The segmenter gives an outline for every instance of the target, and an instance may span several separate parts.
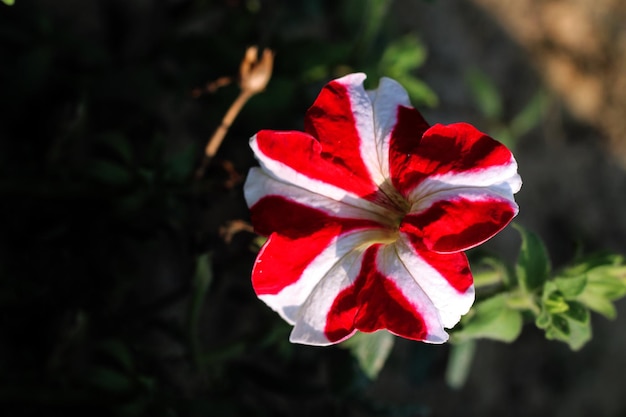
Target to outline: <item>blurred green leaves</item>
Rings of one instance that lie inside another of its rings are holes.
[[[534,233],[525,229],[518,225],[514,225],[522,237],[522,242],[515,269],[518,282],[522,291],[526,293],[530,293],[541,287],[549,277],[551,267],[547,251],[541,239]]]
[[[415,76],[415,71],[423,65],[427,56],[427,52],[425,46],[416,35],[410,34],[395,40],[388,45],[384,51],[378,67],[378,72],[383,76],[387,76],[399,82],[407,91],[414,105],[425,105],[431,107],[438,105],[438,99],[435,93],[421,80]]]
[[[466,381],[477,339],[488,339],[510,343],[519,338],[524,322],[532,322],[545,333],[546,339],[564,342],[573,350],[580,350],[592,337],[591,310],[611,319],[616,317],[616,310],[612,302],[626,295],[626,267],[623,256],[604,253],[596,254],[574,260],[571,264],[557,273],[552,270],[547,250],[539,236],[515,223],[514,228],[520,233],[521,243],[516,263],[512,267],[495,257],[482,257],[474,272],[477,300],[471,310],[451,332],[452,347],[445,380],[452,388],[459,388]]]
[[[10,6],[14,5],[15,1],[16,0],[1,0],[3,3]]]
[[[382,369],[394,345],[395,336],[386,331],[379,331],[372,333],[368,333],[358,332],[353,336],[341,344],[341,346],[348,349],[356,359],[362,371],[371,379],[376,379],[379,373]]]
[[[591,337],[590,310],[603,315],[608,318],[615,318],[617,312],[612,302],[626,295],[626,267],[621,256],[606,254],[600,254],[581,259],[560,273],[550,282],[546,283],[543,289],[541,314],[536,318],[536,325],[546,331],[546,338],[560,340],[570,345],[573,350],[579,350]]]
[[[462,342],[473,339],[484,338],[506,342],[511,342],[517,339],[521,331],[523,322],[521,312],[508,303],[509,294],[502,293],[477,303],[467,315],[462,318],[461,325],[461,329],[453,333],[455,342]]]
[[[487,131],[495,138],[510,148],[514,148],[518,140],[541,122],[549,99],[544,91],[537,91],[523,107],[511,118],[506,118],[504,100],[498,88],[491,77],[476,68],[468,70],[465,77],[466,83],[480,113],[485,119],[488,126]]]

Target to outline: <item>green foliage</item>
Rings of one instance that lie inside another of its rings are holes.
[[[506,342],[511,342],[518,338],[521,331],[523,322],[521,312],[509,304],[508,299],[510,296],[506,293],[502,293],[482,301],[476,303],[469,314],[465,315],[460,324],[460,328],[453,333],[453,342],[462,342],[479,338],[484,338]]]
[[[542,300],[542,311],[536,319],[535,323],[537,327],[545,331],[546,338],[550,339],[563,341],[569,345],[572,350],[578,350],[587,342],[591,339],[591,330],[589,310],[582,304],[567,297],[560,291],[554,282],[550,282],[545,285]]]
[[[518,225],[514,225],[522,237],[522,242],[516,265],[516,276],[520,287],[525,293],[530,293],[543,286],[543,285],[549,277],[551,268],[547,250],[538,235],[525,229]]]
[[[426,59],[427,54],[425,46],[421,43],[416,35],[412,34],[398,39],[390,43],[384,51],[377,70],[381,74],[397,80],[407,91],[414,105],[424,105],[432,107],[437,105],[438,99],[435,93],[422,81],[414,75],[414,71],[423,65]]]
[[[390,333],[386,331],[378,331],[373,333],[368,333],[358,332],[353,336],[341,344],[341,346],[347,348],[357,360],[362,371],[371,379],[376,379],[379,373],[382,369],[394,345],[394,336]]]
[[[16,0],[3,0],[1,1],[7,5],[11,6],[14,5],[15,1]]]
[[[522,239],[520,250],[514,271],[508,270],[497,262],[491,261],[490,265],[499,267],[500,273],[489,275],[497,278],[511,274],[515,276],[502,279],[503,283],[516,283],[516,285],[503,285],[498,293],[476,303],[468,315],[462,319],[460,330],[453,332],[453,341],[462,341],[474,338],[486,338],[510,342],[516,339],[521,330],[523,313],[532,318],[538,328],[544,330],[547,338],[565,342],[574,350],[580,349],[591,337],[590,310],[600,313],[609,318],[614,318],[616,313],[612,302],[626,295],[626,267],[622,256],[606,254],[593,255],[576,261],[558,273],[551,272],[550,262],[545,246],[537,235],[515,224]]]
[[[463,342],[452,344],[450,352],[445,377],[446,382],[452,389],[459,389],[464,385],[469,375],[473,359],[476,351],[477,343],[475,340],[467,340]]]
[[[521,332],[524,322],[532,322],[545,333],[546,339],[562,341],[575,351],[581,349],[592,337],[590,311],[594,311],[613,319],[617,313],[612,302],[626,295],[626,267],[622,256],[610,254],[596,254],[576,260],[559,272],[553,273],[547,251],[539,236],[518,225],[513,225],[521,237],[521,245],[516,264],[508,268],[505,263],[493,257],[483,257],[474,274],[478,299],[470,311],[452,331],[450,341],[460,347],[452,351],[448,366],[447,379],[449,386],[457,388],[462,385],[468,375],[470,353],[464,352],[477,339],[488,339],[510,343],[516,340]]]
[[[489,76],[476,68],[468,70],[465,77],[466,83],[481,115],[485,118],[488,127],[487,129],[492,136],[507,146],[513,148],[521,137],[538,125],[541,121],[544,115],[548,100],[546,93],[542,91],[536,92],[530,100],[512,117],[505,117],[505,105],[499,89]]]
[[[503,105],[501,96],[499,90],[488,76],[484,73],[475,69],[468,70],[466,77],[467,83],[482,114],[487,117],[496,120],[502,117]]]

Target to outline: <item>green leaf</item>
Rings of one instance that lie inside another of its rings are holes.
[[[564,314],[567,318],[573,321],[583,324],[589,323],[590,319],[590,314],[588,309],[582,304],[578,302],[572,301],[574,302],[569,302],[569,308]]]
[[[540,238],[536,234],[531,232],[516,224],[513,225],[519,232],[522,239],[522,243],[516,266],[516,273],[521,289],[527,293],[532,292],[542,287],[544,283],[549,277],[551,268],[549,259],[546,248]]]
[[[476,340],[470,340],[468,341],[451,345],[449,357],[445,376],[446,382],[452,389],[460,389],[465,383],[469,375],[476,348]]]
[[[510,342],[516,339],[519,335],[523,326],[522,314],[518,311],[510,308],[507,303],[508,294],[503,293],[494,296],[475,305],[470,313],[463,318],[462,323],[462,329],[453,331],[453,342],[460,342],[480,338],[486,338],[506,342]]]
[[[602,295],[591,292],[587,292],[578,297],[578,300],[591,310],[596,312],[600,314],[609,319],[615,319],[617,315],[617,311],[615,307],[611,301]]]
[[[472,69],[467,72],[466,81],[475,100],[482,114],[487,117],[496,120],[501,118],[502,114],[502,99],[495,85],[487,75],[478,69]]]
[[[376,378],[383,367],[392,349],[395,339],[391,333],[383,330],[372,333],[357,332],[354,336],[342,343],[341,346],[347,348],[356,359],[360,367],[367,376],[372,380]]]
[[[408,35],[393,42],[385,49],[380,62],[380,72],[394,78],[401,77],[407,75],[413,70],[422,66],[426,59],[427,55],[426,49],[423,43],[414,35]]]
[[[543,310],[537,317],[535,321],[536,326],[541,329],[546,329],[550,326],[551,322],[551,317],[547,310]]]
[[[502,284],[508,289],[514,282],[514,273],[508,265],[500,258],[493,256],[483,256],[478,261],[477,265],[472,265],[474,280],[474,284],[476,288],[480,288],[492,285]]]
[[[577,299],[589,308],[610,319],[615,318],[617,313],[611,301],[623,295],[623,284],[616,280],[606,277],[596,277],[592,280],[591,276],[588,275],[589,282],[582,294]]]
[[[199,336],[198,332],[199,328],[200,315],[208,289],[212,281],[213,276],[212,269],[212,259],[210,253],[206,253],[199,256],[196,261],[196,267],[192,285],[192,298],[190,303],[188,319],[188,335],[190,348],[193,360],[197,367],[202,361],[202,356]]]
[[[572,350],[578,350],[591,339],[592,334],[591,331],[590,320],[587,319],[583,321],[575,320],[565,315],[556,315],[551,317],[551,323],[546,329],[546,338],[553,340],[559,340],[568,344]]]
[[[598,267],[614,266],[617,267],[623,266],[624,258],[620,255],[602,252],[600,253],[596,253],[579,260],[572,266],[564,270],[562,275],[573,276],[583,274]]]
[[[127,169],[127,168],[115,163],[104,160],[96,160],[90,164],[90,165],[87,169],[88,174],[93,178],[101,183],[113,186],[122,186],[130,184],[132,180],[132,175]]]
[[[517,138],[523,135],[539,124],[545,112],[547,97],[544,91],[538,91],[522,110],[521,112],[514,117],[510,124],[510,129],[513,137]]]
[[[587,276],[584,274],[576,276],[562,277],[556,277],[554,280],[557,289],[562,293],[564,298],[569,299],[573,299],[582,293],[585,288],[587,284]]]
[[[560,293],[554,292],[544,299],[542,300],[544,306],[546,310],[549,314],[557,314],[565,312],[570,308],[568,304]]]
[[[92,370],[90,374],[87,377],[87,381],[91,384],[103,390],[119,393],[128,392],[132,387],[132,382],[127,375],[107,368],[99,367]]]
[[[601,253],[589,256],[580,260],[572,266],[564,270],[555,280],[557,287],[563,294],[565,298],[578,301],[588,308],[611,319],[616,317],[616,310],[612,302],[626,295],[626,267],[623,263],[624,259],[619,255]]]
[[[133,360],[132,355],[126,344],[119,340],[115,339],[109,339],[111,340],[106,340],[100,343],[98,347],[98,350],[114,360],[124,371],[132,371],[133,367]]]
[[[594,268],[587,273],[587,278],[588,282],[586,290],[599,294],[601,294],[609,300],[616,300],[626,295],[626,281],[622,278],[626,277],[626,266],[603,266]]]
[[[422,104],[431,107],[437,106],[439,100],[437,96],[426,83],[412,76],[407,76],[403,77],[395,77],[403,86],[407,91],[410,97],[411,101],[417,104]]]
[[[562,295],[558,290],[554,282],[547,282],[544,289],[543,304],[543,308],[541,314],[536,318],[535,323],[538,328],[545,330],[545,334],[547,339],[563,341],[569,345],[572,350],[579,350],[585,343],[591,339],[591,331],[590,314],[587,308],[583,303],[575,301],[565,301]]]
[[[196,163],[197,152],[195,146],[189,145],[180,151],[172,155],[166,162],[166,178],[173,181],[184,181],[190,177],[192,173]]]
[[[99,144],[109,149],[119,157],[120,157],[123,162],[127,163],[131,163],[133,154],[132,147],[131,143],[128,140],[122,133],[118,132],[108,132],[102,134],[99,139]]]
[[[7,5],[11,6],[14,5],[15,0],[0,0]]]

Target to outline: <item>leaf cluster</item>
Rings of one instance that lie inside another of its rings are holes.
[[[553,272],[545,246],[537,235],[517,225],[522,241],[517,261],[513,268],[508,268],[499,261],[491,259],[491,270],[477,273],[477,281],[481,281],[481,274],[499,274],[501,286],[497,288],[496,293],[478,301],[453,335],[455,342],[461,342],[481,338],[510,342],[516,340],[520,333],[524,322],[533,321],[537,327],[545,332],[546,338],[566,342],[574,351],[579,349],[592,338],[590,312],[593,311],[613,319],[617,313],[612,302],[626,295],[626,268],[623,257],[612,254],[596,254],[573,261],[571,265],[559,271]],[[493,265],[500,267],[495,271]]]

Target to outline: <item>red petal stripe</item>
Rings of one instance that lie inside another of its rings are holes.
[[[331,242],[335,237],[353,230],[368,228],[379,228],[383,226],[374,221],[359,219],[345,219],[333,217],[319,210],[299,204],[279,196],[267,196],[258,201],[251,209],[252,222],[256,230],[263,235],[272,235],[257,257],[252,274],[252,283],[257,294],[275,294],[279,292],[285,287],[297,281],[307,267]]]
[[[473,283],[473,279],[467,258],[464,252],[444,254],[430,251],[424,245],[420,237],[412,233],[404,233],[417,255],[429,264],[434,269],[455,289],[460,293],[465,293]]]
[[[305,133],[296,131],[286,132],[264,130],[257,133],[256,139],[259,149],[266,157],[279,162],[293,169],[299,174],[315,180],[330,184],[360,196],[372,195],[378,190],[368,177],[364,179],[354,172],[342,165],[336,163],[327,153],[323,153],[323,147],[315,138]]]
[[[399,230],[420,238],[427,249],[438,252],[447,253],[456,252],[468,249],[482,243],[493,236],[507,225],[515,215],[515,210],[508,200],[491,199],[484,201],[473,201],[461,198],[453,200],[444,200],[438,201],[422,212],[405,216]]]
[[[338,295],[327,317],[325,332],[326,337],[332,342],[339,341],[352,333],[355,329],[365,332],[371,332],[382,329],[386,329],[393,333],[403,337],[415,340],[425,340],[427,333],[425,322],[417,309],[406,298],[391,279],[381,274],[376,267],[376,256],[381,245],[377,244],[368,248],[364,254],[361,270],[353,285],[346,289]]]
[[[305,121],[305,131],[319,140],[322,145],[322,152],[321,156],[337,165],[345,168],[347,172],[351,172],[356,176],[372,183],[370,175],[361,157],[361,139],[357,130],[355,117],[350,100],[350,95],[347,87],[337,81],[332,81],[325,86],[310,109],[306,112]],[[364,138],[369,141],[375,138]]]
[[[512,156],[509,150],[503,145],[468,124],[458,123],[445,126],[439,124],[431,127],[423,133],[421,140],[414,139],[414,135],[421,133],[425,123],[417,111],[400,107],[398,114],[398,123],[392,134],[390,148],[390,171],[393,183],[400,192],[405,196],[428,176],[454,173],[469,172],[510,163]],[[415,132],[412,136],[410,130],[412,125]]]
[[[339,233],[340,226],[326,228],[309,236],[294,240],[282,236],[277,234],[273,234],[259,253],[252,272],[252,285],[257,295],[270,294],[277,294],[286,287],[298,281],[306,268],[330,243]]]

